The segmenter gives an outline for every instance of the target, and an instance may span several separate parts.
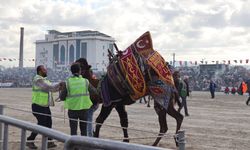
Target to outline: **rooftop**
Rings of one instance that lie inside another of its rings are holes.
[[[105,34],[98,31],[93,31],[89,30],[81,31],[65,32],[60,32],[56,30],[48,30],[48,31],[49,34],[53,34],[57,36],[58,37],[76,37],[74,36],[79,37],[94,36],[100,36],[104,37],[111,38],[111,36]]]

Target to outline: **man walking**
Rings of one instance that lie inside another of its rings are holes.
[[[209,89],[211,94],[211,98],[214,99],[215,95],[215,88],[217,87],[215,83],[214,84],[213,80],[210,81]]]
[[[180,74],[179,71],[175,71],[173,74],[173,76],[176,88],[180,97],[181,97],[181,101],[182,99],[180,106],[178,110],[179,113],[184,106],[185,116],[189,116],[189,113],[188,112],[186,98],[188,93],[187,92],[187,84],[180,78]]]
[[[246,105],[248,105],[250,101],[250,78],[249,81],[248,79],[246,83],[247,87],[248,99],[247,98]]]
[[[59,91],[60,85],[61,84],[52,85],[49,80],[46,79],[47,75],[47,71],[45,67],[41,65],[37,67],[37,75],[35,76],[33,80],[32,93],[32,111],[37,120],[37,124],[45,127],[52,128],[52,121],[50,107],[49,107],[52,101],[53,102],[52,92],[54,92]],[[30,148],[31,149],[37,149],[38,147],[34,144],[33,139],[34,141],[38,133],[32,132],[30,136],[27,139],[27,141],[26,146]],[[48,142],[48,148],[56,147],[56,144],[53,142]],[[49,138],[48,140],[53,140]]]

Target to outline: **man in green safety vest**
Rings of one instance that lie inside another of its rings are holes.
[[[60,92],[60,99],[64,101],[64,105],[65,109],[68,109],[68,114],[70,127],[70,131],[71,135],[77,135],[78,118],[80,121],[80,129],[82,137],[87,135],[87,122],[86,124],[87,116],[87,110],[92,106],[92,102],[89,95],[88,89],[89,83],[87,79],[83,78],[80,74],[81,72],[79,63],[73,63],[71,66],[72,77],[69,77],[66,81],[66,88]]]
[[[52,92],[58,92],[62,84],[61,83],[54,85],[51,84],[49,80],[46,79],[47,75],[47,71],[45,67],[41,65],[37,67],[37,74],[34,78],[33,80],[32,93],[32,111],[37,120],[37,124],[45,127],[52,128],[52,120],[51,116],[50,105],[54,105],[53,102]],[[32,132],[30,136],[27,139],[27,141],[26,146],[30,148],[31,149],[35,149],[39,148],[34,144],[34,141],[38,133]],[[48,142],[48,148],[56,147],[56,144],[53,142]],[[51,140],[50,138],[47,140]]]

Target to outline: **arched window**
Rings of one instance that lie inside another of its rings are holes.
[[[65,48],[63,44],[60,49],[60,62],[61,64],[65,64]]]
[[[71,45],[69,51],[69,62],[70,64],[74,62],[74,47],[75,46]]]

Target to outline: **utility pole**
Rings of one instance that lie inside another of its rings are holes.
[[[175,53],[173,53],[173,66],[175,69]]]
[[[20,42],[19,57],[19,68],[23,68],[23,41],[24,33],[24,29],[22,26],[20,29]]]

